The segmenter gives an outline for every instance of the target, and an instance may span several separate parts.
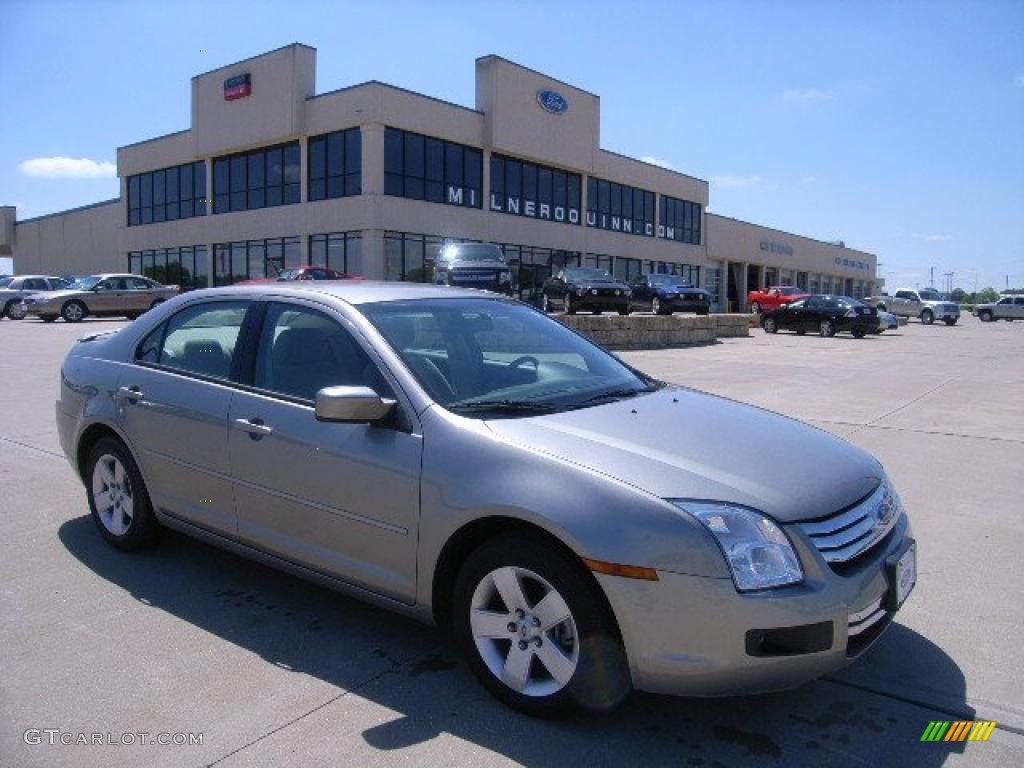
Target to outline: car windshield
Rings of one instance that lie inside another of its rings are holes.
[[[440,254],[440,260],[447,262],[492,262],[496,261],[501,262],[505,261],[503,253],[498,246],[490,244],[458,244],[444,247]]]
[[[95,275],[78,278],[68,287],[75,290],[90,290],[101,280],[101,276]]]
[[[657,274],[655,275],[650,275],[650,280],[652,284],[660,286],[678,286],[689,287],[690,282],[678,276],[670,275]]]
[[[943,296],[937,291],[931,290],[920,290],[919,293],[920,298],[925,301],[939,301],[943,300]]]
[[[6,287],[10,284],[14,277],[7,276],[9,277],[4,277],[0,278],[0,288]]]
[[[781,287],[777,289],[780,295],[789,296],[795,295],[799,293],[798,289],[791,287]]]
[[[493,416],[513,417],[585,407],[654,390],[659,384],[631,370],[611,355],[534,309],[510,300],[474,299],[433,299],[366,304],[358,308],[392,346],[412,374],[435,401],[447,409],[468,416],[486,417]]]
[[[612,277],[607,271],[597,268],[570,268],[563,271],[567,280],[613,281]]]
[[[854,298],[850,297],[842,296],[844,297],[838,297],[838,302],[840,305],[849,307],[866,306],[863,302]]]

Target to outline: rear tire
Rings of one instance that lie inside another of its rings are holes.
[[[852,330],[853,336],[858,339],[861,339],[865,337],[867,332],[864,328],[856,328]]]
[[[455,639],[474,674],[489,692],[508,706],[532,716],[549,718],[565,715],[575,710],[611,711],[630,694],[631,682],[625,650],[614,620],[602,594],[579,563],[539,536],[510,532],[485,542],[467,558],[457,577],[453,598]]]
[[[768,317],[763,319],[762,324],[763,329],[766,333],[773,334],[778,333],[778,329],[775,319],[770,317]]]
[[[628,304],[618,309],[618,314],[622,316],[627,316],[632,312]]]
[[[828,338],[835,335],[835,326],[831,320],[822,320],[819,326],[819,333],[821,337]]]
[[[159,528],[146,487],[134,459],[121,441],[113,438],[102,438],[91,448],[86,465],[85,475],[89,505],[93,519],[104,539],[113,546],[124,551],[136,551],[150,545],[155,541]]]
[[[86,309],[85,305],[78,301],[73,300],[65,303],[61,310],[61,316],[65,322],[72,323],[79,323],[86,315]]]
[[[979,313],[978,318],[983,322],[989,322],[993,320],[992,311],[986,310]]]
[[[928,309],[926,309],[921,312],[920,318],[921,322],[926,325],[931,325],[934,321],[934,315],[932,311]]]

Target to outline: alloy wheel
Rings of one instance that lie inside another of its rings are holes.
[[[62,314],[65,321],[73,323],[81,321],[84,316],[84,312],[82,306],[76,302],[70,302],[63,307]]]
[[[580,643],[575,620],[564,598],[547,580],[529,569],[512,566],[503,566],[489,572],[481,580],[474,591],[470,606],[470,624],[472,636],[480,657],[490,672],[512,690],[525,696],[542,697],[553,695],[570,683],[579,663]]]
[[[775,320],[772,318],[766,318],[763,322],[763,328],[767,334],[768,333],[772,334],[777,332],[777,326]]]
[[[822,320],[819,327],[819,332],[822,337],[830,337],[835,334],[834,327],[831,321],[827,320]]]
[[[761,310],[760,304],[756,301],[751,304],[751,312],[755,314],[760,314]]]
[[[652,313],[657,314],[661,314],[661,307],[659,299],[656,297],[652,299],[652,310],[651,308]]]
[[[92,492],[96,510],[101,523],[113,536],[124,536],[134,520],[134,499],[130,481],[124,466],[116,456],[108,453],[101,456],[94,466],[92,481]]]
[[[18,301],[13,301],[8,304],[6,311],[7,316],[12,320],[22,320],[26,315],[26,311],[23,305]]]

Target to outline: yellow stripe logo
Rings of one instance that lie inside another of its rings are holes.
[[[987,741],[997,724],[996,721],[933,721],[928,724],[919,741],[926,742],[936,742],[940,741],[951,742],[976,741]]]

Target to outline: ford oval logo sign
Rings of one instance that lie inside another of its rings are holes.
[[[554,114],[563,114],[568,111],[569,105],[565,98],[557,92],[552,90],[543,89],[538,91],[536,97],[539,104],[545,111]]]

